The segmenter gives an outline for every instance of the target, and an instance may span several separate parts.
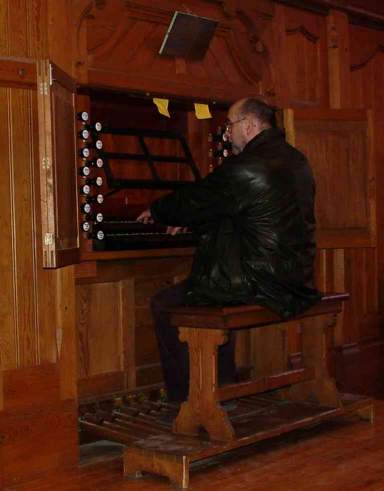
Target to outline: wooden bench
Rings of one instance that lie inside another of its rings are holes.
[[[373,402],[366,397],[339,394],[334,381],[329,374],[326,357],[327,345],[332,338],[337,315],[341,311],[343,302],[348,298],[348,294],[327,294],[317,304],[295,319],[301,324],[302,342],[302,367],[264,376],[250,381],[218,387],[217,348],[227,341],[229,332],[235,330],[281,325],[282,321],[276,314],[259,305],[219,308],[181,307],[168,310],[173,325],[178,327],[180,340],[188,343],[190,360],[190,386],[188,400],[183,403],[173,425],[173,434],[144,439],[126,450],[124,458],[125,474],[130,475],[142,470],[165,475],[184,488],[188,486],[190,463],[238,447],[268,438],[333,417],[342,415],[354,410],[364,417],[373,418]],[[247,396],[252,397],[248,400],[257,406],[251,412],[236,415],[232,418],[220,403],[229,399],[245,400]]]

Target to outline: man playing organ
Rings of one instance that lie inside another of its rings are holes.
[[[259,304],[269,308],[285,319],[295,316],[313,305],[321,297],[313,285],[313,265],[315,253],[314,181],[311,169],[305,156],[286,142],[283,133],[276,125],[275,108],[253,97],[238,101],[230,107],[226,127],[226,134],[232,145],[233,155],[204,179],[187,185],[156,201],[136,219],[145,223],[153,221],[168,225],[173,233],[180,227],[189,227],[199,237],[191,273],[186,280],[160,292],[152,300],[152,308],[168,398],[172,401],[184,401],[188,394],[188,348],[178,340],[177,330],[170,328],[165,308],[181,305],[218,305]],[[234,345],[232,340],[219,348],[219,384],[235,382]]]

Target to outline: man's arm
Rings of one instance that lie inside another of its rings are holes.
[[[151,214],[151,211],[152,210],[148,209],[144,211],[135,219],[138,221],[142,223],[147,224],[154,223],[154,221]],[[167,226],[166,234],[167,233],[171,235],[177,235],[175,234],[186,232],[187,228],[186,227],[174,226]]]
[[[228,165],[223,165],[205,178],[200,181],[188,185],[155,201],[150,208],[151,217],[156,221],[172,226],[189,227],[194,227],[206,223],[217,220],[219,216],[231,214],[236,211],[236,205],[234,202],[231,191],[232,184],[231,179],[231,170]]]

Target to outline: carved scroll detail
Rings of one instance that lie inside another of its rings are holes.
[[[351,65],[351,71],[353,71],[361,69],[365,66],[375,58],[377,54],[382,53],[384,53],[384,45],[379,44],[376,47],[370,55],[363,61],[357,64],[355,64]]]
[[[304,38],[313,43],[315,43],[319,40],[319,36],[316,35],[307,30],[304,25],[301,25],[297,27],[292,29],[287,29],[286,32],[289,35],[293,35],[298,33],[302,35]]]

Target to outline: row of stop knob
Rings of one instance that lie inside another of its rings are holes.
[[[104,167],[104,161],[102,155],[103,143],[101,139],[102,124],[99,122],[92,124],[89,121],[89,116],[88,112],[84,111],[78,114],[78,119],[81,124],[78,136],[81,141],[78,152],[81,160],[81,164],[79,168],[79,173],[81,181],[80,187],[81,203],[80,211],[83,215],[81,226],[82,231],[88,234],[86,236],[101,240],[105,239],[103,230],[94,230],[94,224],[101,224],[104,218],[101,212],[93,213],[93,207],[102,205],[104,201],[104,197],[100,190],[104,182],[103,177],[97,173]]]

